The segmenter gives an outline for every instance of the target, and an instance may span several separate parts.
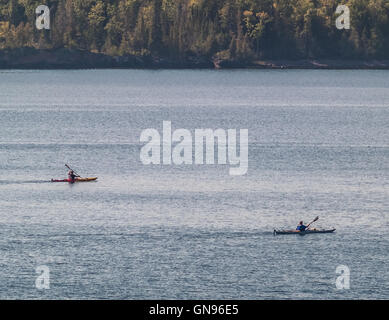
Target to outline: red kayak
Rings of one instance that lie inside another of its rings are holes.
[[[97,180],[97,177],[93,177],[91,178],[77,178],[76,177],[75,182],[88,182]],[[63,179],[61,180],[51,179],[51,182],[66,182],[70,183],[72,181],[69,179]]]

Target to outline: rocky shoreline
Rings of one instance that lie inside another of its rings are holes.
[[[125,56],[110,56],[102,54],[79,50],[66,49],[66,48],[47,50],[39,50],[32,48],[20,48],[14,49],[0,50],[0,69],[79,69],[102,68],[174,69],[222,69],[245,68],[270,69],[389,69],[389,59],[381,60],[363,60],[327,59],[275,60],[239,61],[212,59],[205,57],[189,56],[184,59],[173,59],[164,57],[127,55]]]

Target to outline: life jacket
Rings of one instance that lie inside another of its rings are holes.
[[[76,176],[75,175],[74,173],[69,173],[68,176],[69,182],[74,183],[75,181]]]

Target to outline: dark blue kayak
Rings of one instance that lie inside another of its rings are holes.
[[[316,229],[313,229],[309,230],[302,231],[296,230],[274,230],[274,235],[282,235],[295,234],[302,235],[314,233],[332,233],[337,229],[330,229],[324,230],[326,229],[320,230]]]

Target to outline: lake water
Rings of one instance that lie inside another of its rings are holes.
[[[389,71],[213,70],[146,71],[140,70],[18,71],[2,70],[0,76],[0,297],[4,299],[358,299],[388,299],[389,293]],[[197,128],[249,129],[249,163],[247,175],[229,176],[229,165],[143,165],[140,159],[140,134],[146,127],[161,130],[163,120],[171,121],[173,129],[184,128],[192,131]],[[335,234],[272,236],[273,228],[295,228],[299,221],[309,222],[316,216],[321,217],[313,226],[337,229]],[[66,178],[65,162],[71,165],[83,176],[99,176],[98,182],[73,184],[49,182],[51,178]],[[36,289],[36,268],[43,265],[50,269],[50,289]],[[335,284],[339,264],[350,269],[350,289],[338,290]]]

